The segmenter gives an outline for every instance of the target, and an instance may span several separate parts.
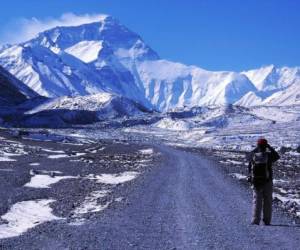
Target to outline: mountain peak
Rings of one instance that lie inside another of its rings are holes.
[[[56,54],[61,51],[65,51],[75,47],[81,48],[83,44],[91,44],[92,46],[96,43],[98,44],[97,48],[99,48],[103,44],[108,51],[101,53],[106,55],[110,53],[117,54],[123,57],[132,57],[136,59],[140,58],[154,60],[160,58],[143,40],[140,36],[123,25],[118,20],[111,16],[105,15],[96,22],[81,24],[77,26],[61,26],[50,29],[43,32],[39,33],[37,37],[22,44],[23,45],[29,47],[37,47],[41,46],[49,49]],[[101,50],[97,49],[96,55],[92,57],[96,59],[97,55]]]
[[[241,100],[240,104],[249,105],[261,102],[260,96],[266,98],[278,91],[283,90],[290,85],[299,83],[299,75],[297,69],[289,69],[277,68],[272,64],[257,69],[239,73],[235,72],[215,72],[204,70],[195,66],[189,66],[160,59],[158,55],[148,46],[138,34],[128,29],[112,16],[104,15],[94,22],[80,23],[74,23],[74,25],[56,27],[40,33],[36,38],[21,44],[4,48],[0,53],[0,64],[31,88],[41,95],[49,97],[74,96],[92,95],[100,92],[114,94],[130,99],[149,108],[165,111],[175,108],[205,105],[221,105],[235,103]]]
[[[264,90],[269,85],[270,79],[276,77],[276,73],[277,69],[276,69],[275,65],[271,64],[271,65],[264,66],[258,69],[251,70],[243,72],[241,73],[248,77],[250,81],[252,81],[258,90]]]
[[[277,67],[273,64],[269,64],[271,65],[267,65],[260,67],[262,68],[272,70],[276,68]]]

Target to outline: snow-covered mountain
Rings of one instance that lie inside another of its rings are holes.
[[[257,93],[248,94],[247,98],[242,98],[238,103],[242,105],[248,106],[259,105],[269,105],[280,106],[289,105],[300,104],[300,67],[289,68],[287,67],[278,68],[273,65],[270,65],[259,69],[243,72],[253,83],[257,89]]]
[[[270,92],[286,88],[291,85],[296,83],[300,84],[300,67],[289,68],[287,67],[278,68],[273,65],[269,65],[258,69],[242,72],[244,74],[250,79],[259,91],[266,92]]]
[[[248,107],[253,106],[257,106],[262,104],[263,99],[259,96],[253,91],[251,91],[246,94],[240,99],[236,102],[233,104],[240,106]]]
[[[41,95],[49,97],[70,96],[94,94],[105,92],[120,94],[126,97],[139,101],[145,105],[150,106],[138,87],[132,75],[120,62],[122,60],[131,60],[129,61],[157,59],[157,54],[146,45],[139,36],[120,24],[114,19],[110,17],[106,17],[101,21],[76,27],[58,27],[39,34],[36,38],[24,43],[8,47],[0,52],[0,64],[35,91]]]
[[[159,110],[167,110],[184,107],[191,107],[205,105],[221,105],[234,103],[250,91],[256,91],[255,86],[249,81],[247,77],[241,74],[233,72],[213,72],[204,70],[194,66],[188,66],[178,63],[162,60],[153,60],[139,63],[137,66],[137,70],[140,77],[140,81],[144,84],[145,94],[148,100]]]
[[[106,93],[101,93],[97,94],[85,96],[67,97],[62,97],[51,99],[48,101],[25,113],[34,114],[47,110],[60,110],[79,111],[83,111],[96,112],[99,119],[105,119],[123,116],[127,114],[127,116],[136,114],[137,115],[147,111],[140,105],[126,98]]]
[[[280,91],[276,92],[267,98],[266,98],[262,104],[267,105],[279,106],[294,105],[300,105],[300,82],[292,84],[290,86]]]
[[[104,16],[97,22],[71,27],[57,27],[43,32],[33,39],[20,44],[5,46],[0,50],[0,64],[37,93],[45,97],[84,96],[105,93],[124,97],[140,104],[149,109],[164,111],[180,108],[208,105],[236,104],[244,106],[262,105],[287,105],[299,103],[300,68],[278,68],[271,66],[245,72],[214,72],[205,70],[195,66],[187,66],[182,64],[160,59],[156,52],[147,45],[139,35],[131,31],[110,16]]]
[[[114,123],[114,119],[126,119],[131,116],[143,119],[149,111],[139,104],[127,98],[107,93],[99,93],[93,95],[69,97],[66,96],[49,99],[39,104],[34,108],[27,111],[16,119],[13,124],[25,127],[68,127],[77,124],[87,124],[101,121],[105,121]]]

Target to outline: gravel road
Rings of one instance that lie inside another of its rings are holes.
[[[299,249],[300,243],[300,226],[292,224],[291,220],[279,211],[274,211],[273,226],[256,226],[250,225],[251,200],[251,192],[221,170],[223,169],[212,161],[203,156],[165,146],[154,146],[162,154],[161,163],[131,183],[116,189],[120,196],[125,197],[121,202],[117,202],[82,225],[70,225],[63,221],[54,221],[40,225],[19,237],[4,240],[2,244],[3,249],[9,248],[18,249]]]

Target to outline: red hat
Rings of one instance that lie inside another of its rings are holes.
[[[268,144],[268,141],[266,139],[262,138],[257,140],[257,145],[263,145],[264,146]]]

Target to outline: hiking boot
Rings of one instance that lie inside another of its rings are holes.
[[[252,221],[251,224],[252,225],[259,225],[259,222]]]
[[[266,226],[270,226],[272,224],[269,222],[264,222],[265,227]]]

